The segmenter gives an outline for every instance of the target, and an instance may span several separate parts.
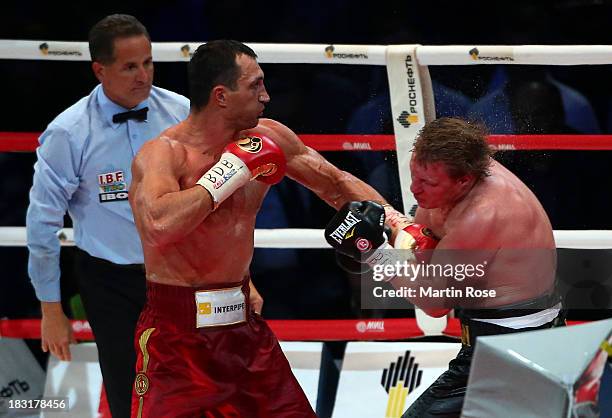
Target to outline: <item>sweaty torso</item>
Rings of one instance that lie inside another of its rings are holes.
[[[438,209],[419,209],[417,221],[429,226],[444,244],[444,237],[452,235],[451,246],[443,248],[456,250],[469,249],[476,259],[486,257],[486,286],[480,287],[496,291],[496,298],[482,298],[482,306],[500,306],[532,299],[550,291],[553,286],[556,262],[556,253],[551,224],[545,211],[533,193],[513,174],[500,164],[495,162],[491,168],[491,175],[480,182],[446,216]],[[465,246],[457,235],[455,231],[462,231],[465,235]],[[465,222],[477,226],[467,231],[462,227]],[[482,220],[482,229],[478,229],[478,219]]]
[[[160,283],[186,286],[209,285],[217,283],[238,282],[247,274],[253,253],[255,218],[268,187],[261,182],[253,181],[236,191],[187,235],[178,241],[162,246],[143,245],[147,275],[147,279]],[[186,151],[186,158],[180,169],[179,185],[182,190],[194,187],[198,179],[216,162],[210,156],[204,155],[193,148],[174,142],[174,147],[183,147]],[[166,135],[171,137],[172,131],[167,131]]]

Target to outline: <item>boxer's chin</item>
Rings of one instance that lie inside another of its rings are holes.
[[[425,209],[434,209],[435,207],[430,204],[426,201],[421,201],[417,200],[417,205],[422,208]]]
[[[259,122],[259,117],[257,117],[252,120],[248,122],[247,121],[243,121],[245,122],[244,126],[242,126],[242,130],[251,129],[252,129],[258,126]]]

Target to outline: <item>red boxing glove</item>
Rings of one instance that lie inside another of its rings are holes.
[[[283,151],[276,143],[266,136],[259,135],[257,136],[247,136],[227,146],[225,151],[233,154],[242,160],[247,166],[251,172],[251,178],[272,185],[281,181],[285,174],[286,170],[286,160]]]
[[[213,202],[213,208],[215,209],[234,192],[255,178],[269,184],[278,183],[284,176],[286,169],[286,162],[285,157],[279,146],[266,136],[249,136],[227,146],[219,161],[208,170],[196,183],[206,189],[211,195]]]
[[[413,253],[415,262],[423,262],[428,263],[432,255],[432,251],[438,246],[439,241],[430,229],[420,224],[411,223],[399,232],[394,242],[394,248],[399,249],[410,249]],[[442,307],[428,306],[419,306],[427,315],[437,318],[447,315],[450,309]]]
[[[431,250],[435,249],[439,241],[434,235],[430,229],[420,224],[412,223],[399,231],[395,239],[393,247],[396,249],[405,249],[412,250],[417,261],[421,261],[428,262],[431,255]]]

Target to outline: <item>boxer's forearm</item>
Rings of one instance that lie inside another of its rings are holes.
[[[365,201],[367,200],[374,201],[381,204],[385,204],[386,200],[371,186],[348,172],[338,170],[341,172],[336,175],[335,182],[337,186],[335,193],[328,199],[324,199],[328,204],[332,205],[335,209],[339,209],[346,203],[352,201]]]
[[[305,146],[305,151],[299,155],[295,156],[288,160],[287,172],[289,176],[314,192],[318,197],[337,210],[341,208],[346,202],[372,200],[382,204],[386,201],[374,188],[351,174],[341,170],[330,163],[315,151]]]
[[[196,186],[189,189],[165,194],[146,203],[145,213],[143,215],[143,239],[154,245],[165,245],[180,240],[191,232],[207,218],[213,211],[213,201],[207,190],[200,186]],[[144,208],[138,208],[139,212]]]

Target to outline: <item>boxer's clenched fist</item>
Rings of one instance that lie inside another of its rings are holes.
[[[327,241],[336,251],[336,257],[339,265],[348,272],[357,274],[369,271],[371,267],[369,261],[379,247],[386,248],[387,242],[384,231],[385,213],[384,207],[374,201],[354,202],[346,203],[328,224],[325,230],[325,237]]]
[[[325,237],[328,243],[339,252],[358,261],[365,255],[386,243],[386,238],[384,232],[385,212],[383,206],[373,201],[366,201],[362,202],[349,202],[342,207],[328,224],[325,230]]]
[[[437,245],[438,241],[428,228],[416,223],[410,223],[398,232],[392,246],[388,243],[384,232],[385,216],[384,206],[372,201],[350,202],[343,206],[328,224],[325,230],[325,237],[328,243],[336,249],[338,262],[346,270],[353,273],[365,272],[375,264],[385,264],[405,261],[414,262],[427,261],[431,252]],[[385,253],[381,250],[394,249],[410,250],[410,258],[404,259],[407,253]],[[350,263],[350,259],[362,265]]]
[[[439,241],[433,234],[430,229],[422,225],[414,223],[412,223],[399,231],[394,241],[393,246],[396,249],[405,249],[412,250],[415,257],[415,261],[429,261],[431,251],[426,251],[435,249]]]
[[[281,149],[269,138],[265,136],[248,136],[227,146],[219,161],[204,174],[197,182],[209,192],[213,200],[215,208],[237,190],[253,179],[257,179],[269,184],[276,184],[283,178],[286,168],[286,159]]]
[[[278,145],[269,138],[262,135],[256,136],[247,136],[227,146],[225,151],[235,155],[246,163],[251,172],[252,178],[272,185],[281,181],[285,174],[286,170],[286,160],[283,152]]]

